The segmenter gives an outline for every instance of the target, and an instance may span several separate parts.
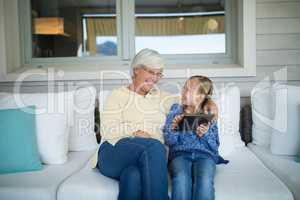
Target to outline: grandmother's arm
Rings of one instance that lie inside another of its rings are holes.
[[[132,133],[137,130],[131,130],[126,123],[122,116],[122,109],[123,109],[120,103],[120,99],[117,93],[112,92],[112,94],[111,95],[107,97],[106,103],[104,106],[104,111],[100,113],[101,135],[104,140],[110,140],[117,141],[122,138],[132,136]]]
[[[214,120],[216,121],[218,120],[219,112],[218,107],[215,102],[212,99],[208,99],[208,100],[205,104],[203,108],[204,112],[206,113],[210,113],[214,115]]]

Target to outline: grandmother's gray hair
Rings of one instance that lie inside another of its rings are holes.
[[[144,68],[144,67],[156,69],[163,69],[165,64],[164,65],[164,61],[160,54],[156,51],[151,49],[145,48],[147,49],[143,49],[135,55],[131,64],[131,76],[134,77],[134,70],[138,68]]]

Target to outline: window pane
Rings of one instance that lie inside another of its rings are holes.
[[[225,53],[225,17],[224,0],[212,0],[208,1],[190,0],[173,0],[168,1],[150,0],[136,0],[135,3],[136,16],[135,25],[136,36],[135,37],[135,42],[136,52],[144,48],[150,48],[158,50],[161,54],[197,54],[220,53]]]
[[[116,16],[116,0],[110,0],[103,1],[95,0],[83,1],[75,0],[31,0],[32,20],[32,52],[33,57],[70,57],[93,56],[117,56],[117,39]]]

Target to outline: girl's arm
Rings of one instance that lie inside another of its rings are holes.
[[[205,104],[203,107],[204,112],[213,114],[214,116],[213,121],[207,133],[205,134],[204,134],[203,138],[207,143],[209,147],[212,151],[217,152],[220,144],[219,141],[218,127],[217,123],[218,117],[218,108],[214,101],[210,99],[205,103]]]
[[[219,140],[218,129],[217,122],[213,122],[215,123],[212,123],[207,133],[202,136],[201,139],[203,139],[207,144],[212,151],[217,153],[218,151],[219,146],[220,144]]]

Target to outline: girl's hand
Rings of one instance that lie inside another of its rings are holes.
[[[135,132],[132,134],[136,137],[146,138],[150,138],[151,137],[150,134],[144,131],[139,130]]]
[[[172,124],[172,129],[173,131],[177,129],[178,125],[182,120],[184,116],[183,114],[179,115],[178,115],[174,117]]]
[[[206,124],[202,124],[199,126],[197,128],[196,132],[199,137],[202,137],[204,134],[208,132],[210,125],[210,123]]]

